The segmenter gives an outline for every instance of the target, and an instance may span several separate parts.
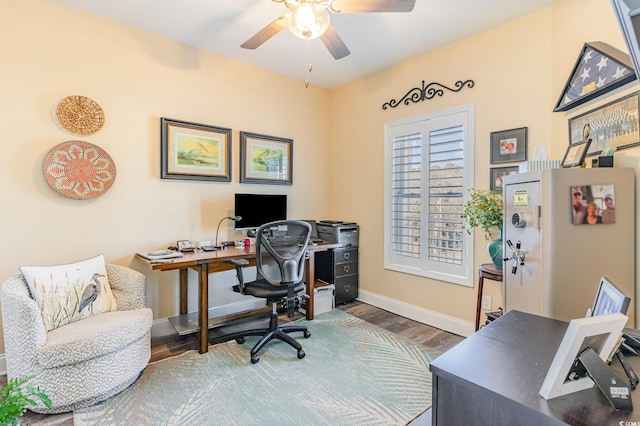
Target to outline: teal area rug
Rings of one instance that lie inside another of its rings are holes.
[[[295,349],[277,340],[265,346],[256,365],[250,363],[249,351],[258,338],[249,337],[242,346],[233,341],[209,347],[209,353],[202,354],[192,351],[179,356],[150,364],[134,384],[118,395],[102,403],[74,412],[74,425],[104,425],[108,424],[149,425],[382,425],[405,424],[431,406],[431,376],[428,365],[440,353],[338,310],[334,310],[317,316],[314,321],[299,320],[307,325],[311,333],[310,339],[299,337],[307,356],[299,361]]]

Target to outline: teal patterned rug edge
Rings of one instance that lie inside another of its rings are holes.
[[[312,337],[306,339],[299,333],[294,334],[306,352],[305,358],[298,360],[295,349],[281,342],[271,342],[262,350],[260,363],[250,364],[249,351],[258,338],[248,338],[242,346],[233,341],[212,346],[205,355],[194,351],[150,364],[134,384],[119,394],[99,404],[74,412],[74,425],[122,424],[133,425],[168,425],[199,424],[234,425],[310,424],[327,425],[380,425],[405,424],[431,406],[431,377],[429,365],[441,352],[405,338],[339,310],[333,310],[317,316],[314,321],[298,320],[309,328]]]

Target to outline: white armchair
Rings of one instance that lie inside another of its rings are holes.
[[[42,388],[52,399],[52,408],[48,409],[43,405],[28,408],[39,413],[61,413],[88,406],[106,399],[122,391],[135,381],[150,359],[150,330],[152,322],[152,311],[146,307],[145,292],[146,279],[144,275],[127,267],[106,264],[108,279],[119,310],[100,314],[65,325],[47,332],[42,321],[40,309],[32,297],[22,274],[15,275],[4,282],[1,291],[2,314],[8,378],[36,375],[28,384]]]

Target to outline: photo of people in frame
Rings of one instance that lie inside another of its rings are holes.
[[[517,153],[517,138],[507,138],[509,139],[504,139],[500,140],[500,155],[508,155]]]
[[[490,190],[501,193],[503,189],[503,180],[505,176],[519,173],[518,172],[518,166],[511,166],[507,167],[490,168]]]
[[[573,225],[580,225],[585,224],[589,225],[602,224],[610,224],[615,223],[615,207],[614,184],[602,184],[600,185],[571,186],[571,195],[572,219]]]

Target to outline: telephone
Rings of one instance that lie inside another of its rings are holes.
[[[193,243],[191,241],[187,240],[181,240],[177,241],[178,250],[182,252],[191,252],[195,251],[195,247]]]

